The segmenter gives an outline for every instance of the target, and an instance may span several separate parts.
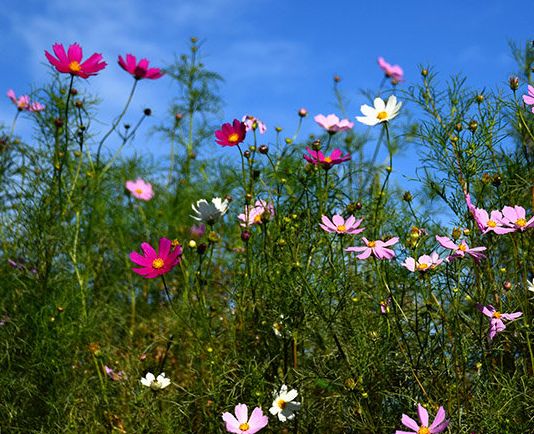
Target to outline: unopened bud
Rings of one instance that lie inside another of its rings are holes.
[[[458,132],[462,131],[463,127],[461,122],[458,122],[455,126],[455,130]]]
[[[484,100],[484,96],[482,94],[478,94],[475,99],[475,101],[479,104],[481,104]]]
[[[485,184],[490,184],[492,181],[492,176],[488,173],[484,173],[482,176],[482,182]]]
[[[251,154],[249,150],[245,150],[243,154],[245,158],[249,159]]]
[[[181,121],[183,118],[183,114],[179,113],[176,113],[175,116],[175,120],[177,123]]]
[[[261,146],[260,144],[259,151],[260,153],[266,155],[264,154],[268,154],[269,149],[267,145],[263,144]]]
[[[458,228],[454,228],[451,235],[454,240],[456,240],[460,238],[462,234],[462,229]]]
[[[473,134],[477,129],[478,127],[478,122],[474,120],[473,120],[471,121],[470,122],[468,127],[469,129]]]
[[[250,238],[251,237],[251,233],[249,231],[245,230],[242,232],[241,233],[241,239],[243,242],[247,242]]]
[[[421,70],[421,74],[423,77],[427,77],[428,75],[428,69],[424,68]]]
[[[338,75],[334,75],[333,79],[335,83],[339,83],[341,81],[341,77]]]
[[[56,118],[54,121],[54,123],[55,127],[59,129],[60,128],[63,126],[63,120],[60,118]]]
[[[190,240],[188,244],[188,245],[190,248],[194,248],[198,245],[197,244],[195,240]]]
[[[512,287],[512,283],[509,281],[505,281],[503,284],[503,288],[506,290],[510,290]]]
[[[293,143],[293,140],[292,139],[288,137],[289,138],[285,138],[285,142],[288,146],[289,145]]]
[[[315,151],[319,151],[321,148],[321,144],[320,140],[315,140],[312,144],[311,148]]]
[[[202,243],[197,246],[197,252],[202,255],[203,254],[204,254],[207,249],[207,245],[204,243]]]
[[[277,126],[276,128],[275,126],[275,131],[279,133],[280,132],[282,131],[282,128]]]
[[[516,76],[511,76],[509,79],[509,84],[510,88],[512,91],[516,91],[519,87],[519,78]]]
[[[143,112],[145,116],[151,116],[152,112],[153,111],[149,108],[145,108]]]
[[[298,115],[303,118],[307,116],[308,112],[306,108],[300,108],[298,112]]]
[[[498,175],[494,175],[492,182],[492,185],[496,187],[500,186],[502,182],[502,178],[501,176],[497,174]]]
[[[407,202],[411,202],[413,199],[413,197],[410,191],[406,191],[403,195],[403,200]]]

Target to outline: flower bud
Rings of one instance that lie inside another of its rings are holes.
[[[455,126],[455,130],[458,132],[462,131],[463,127],[461,122],[458,122]]]
[[[454,240],[458,240],[461,236],[462,235],[462,231],[461,228],[454,228],[451,235]]]
[[[216,243],[221,241],[221,237],[220,236],[217,232],[213,231],[211,231],[208,236],[208,240],[212,243]]]
[[[503,288],[506,290],[510,290],[512,287],[512,283],[509,281],[505,281],[503,284]]]
[[[183,118],[183,114],[179,113],[176,113],[175,116],[175,120],[178,124]]]
[[[289,145],[293,143],[293,140],[290,138],[289,137],[285,138],[285,142],[288,146]]]
[[[320,140],[316,139],[318,140],[313,141],[311,148],[315,151],[319,151],[321,148],[321,144]]]
[[[194,248],[198,245],[197,244],[195,240],[190,240],[188,244],[188,245],[190,248]]]
[[[243,242],[247,242],[250,238],[251,237],[251,233],[249,231],[245,230],[241,232],[241,239]]]
[[[265,155],[268,154],[269,149],[267,145],[263,144],[261,146],[260,144],[259,151],[260,153]]]
[[[406,191],[403,195],[403,200],[407,202],[411,202],[413,199],[413,197],[410,191]]]
[[[516,91],[519,87],[519,78],[516,76],[511,76],[509,79],[509,86],[512,91]]]
[[[475,98],[475,101],[479,104],[481,104],[484,100],[484,96],[482,94],[478,94]]]
[[[502,181],[502,177],[500,175],[496,174],[493,178],[492,183],[493,186],[498,187],[501,185]]]
[[[248,193],[245,196],[245,202],[248,204],[250,204],[253,198],[252,194]]]
[[[143,112],[145,116],[151,116],[152,112],[153,111],[149,108],[145,108]]]
[[[279,133],[280,132],[282,131],[282,128],[277,126],[276,128],[275,126],[275,131]]]
[[[477,130],[478,126],[478,125],[477,121],[473,120],[471,120],[468,127],[471,132],[473,133]]]
[[[124,123],[124,128],[125,130],[129,130],[131,126],[130,124],[126,123],[125,125]]]
[[[339,83],[341,81],[341,77],[338,75],[334,75],[333,79],[335,83]]]
[[[490,184],[492,182],[492,178],[490,174],[488,173],[484,173],[482,176],[482,182],[485,184]]]
[[[245,158],[249,159],[251,154],[249,150],[245,150],[243,154]]]
[[[428,69],[424,68],[421,70],[421,74],[423,77],[427,77],[428,75]]]
[[[56,118],[54,121],[54,123],[55,127],[59,129],[60,128],[63,126],[63,120],[60,118]]]
[[[308,113],[306,108],[300,108],[298,112],[298,114],[301,118],[306,117]]]
[[[197,251],[200,255],[204,254],[207,249],[207,245],[204,243],[202,243],[197,246]]]

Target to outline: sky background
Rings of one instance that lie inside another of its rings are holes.
[[[438,1],[342,1],[334,2],[290,0],[164,0],[160,1],[122,0],[3,0],[0,15],[0,27],[4,35],[0,40],[2,93],[13,87],[18,96],[44,84],[50,77],[44,53],[57,41],[66,45],[76,41],[82,45],[85,58],[94,52],[102,53],[109,66],[98,75],[89,79],[90,86],[103,100],[100,118],[109,122],[122,110],[133,80],[115,63],[119,54],[131,53],[139,57],[147,57],[153,66],[164,66],[172,62],[174,56],[188,51],[190,36],[197,36],[203,43],[201,51],[205,65],[225,77],[220,91],[225,104],[221,122],[239,118],[245,114],[254,114],[270,127],[264,141],[273,142],[275,125],[286,127],[291,136],[297,123],[296,111],[305,106],[311,115],[305,121],[304,132],[321,133],[311,116],[336,112],[331,79],[336,73],[343,79],[339,86],[350,100],[348,111],[353,121],[361,104],[370,103],[360,93],[361,89],[377,88],[383,76],[376,63],[378,55],[404,68],[406,81],[401,88],[419,80],[419,65],[433,65],[443,80],[452,74],[464,74],[473,88],[507,88],[507,79],[517,70],[509,46],[510,41],[523,45],[528,39],[534,39],[534,0]],[[152,124],[163,121],[176,89],[168,78],[142,81],[131,106],[132,122],[143,107],[150,106],[154,113]],[[168,152],[167,145],[139,133],[135,149],[150,148],[156,155]],[[7,98],[0,99],[0,121],[9,126],[16,111]],[[399,171],[413,172],[416,159],[404,155]],[[29,119],[17,123],[17,134],[31,134]],[[356,124],[356,130],[364,133],[366,126]]]

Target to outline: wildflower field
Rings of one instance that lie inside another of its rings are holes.
[[[128,52],[113,60],[104,53],[88,53],[72,42],[43,45],[43,77],[49,76],[34,89],[8,89],[2,104],[12,104],[13,119],[0,119],[0,225],[1,229],[0,342],[0,433],[261,433],[534,434],[534,169],[534,87],[530,86],[534,55],[530,42],[515,52],[519,71],[504,89],[470,89],[461,77],[437,77],[433,67],[421,66],[419,77],[404,77],[403,68],[379,57],[373,83],[383,80],[379,87],[358,95],[358,109],[345,106],[344,93],[358,94],[334,77],[332,99],[338,102],[336,113],[311,113],[298,106],[284,125],[265,125],[261,113],[224,113],[219,91],[223,78],[206,65],[198,39],[192,38],[187,52],[165,67]],[[107,95],[93,95],[90,85],[110,68],[122,68],[124,81],[131,81],[132,92],[124,97],[124,109],[110,120],[99,116],[99,101]],[[165,122],[148,131],[143,121],[152,115],[149,100],[140,114],[131,111],[138,87],[151,85],[153,80],[171,80],[173,92]],[[420,164],[409,189],[396,161],[397,155],[409,147]],[[148,132],[165,149],[165,158],[155,158],[143,143]],[[20,124],[32,125],[32,135],[19,135]]]

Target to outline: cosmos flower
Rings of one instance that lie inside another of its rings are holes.
[[[409,256],[401,265],[413,272],[417,271],[421,272],[425,272],[433,269],[443,262],[443,259],[440,259],[438,253],[434,252],[429,255],[424,255],[420,256],[417,260]]]
[[[82,62],[83,55],[81,46],[76,43],[70,45],[67,54],[63,45],[57,43],[53,45],[53,50],[56,57],[52,56],[48,51],[44,51],[49,62],[61,73],[68,73],[74,76],[78,76],[82,78],[87,78],[96,74],[101,70],[105,68],[107,64],[102,61],[102,55],[98,53],[92,54],[86,61]]]
[[[449,259],[454,259],[460,257],[464,257],[466,253],[475,259],[476,263],[487,256],[479,252],[486,251],[486,247],[482,246],[480,247],[470,248],[463,239],[458,245],[454,241],[447,237],[438,236],[436,235],[436,239],[440,245],[444,247],[453,251],[453,252]]]
[[[263,414],[261,408],[255,407],[249,419],[248,416],[248,409],[246,404],[238,404],[235,408],[235,416],[228,412],[223,413],[222,418],[226,424],[226,428],[227,432],[238,434],[253,434],[264,428],[268,423],[268,417]]]
[[[132,271],[146,278],[154,278],[167,273],[173,269],[176,265],[180,263],[182,251],[182,247],[177,243],[174,248],[170,239],[165,238],[161,238],[159,242],[159,247],[158,252],[149,244],[144,242],[140,245],[144,255],[142,255],[134,251],[129,255],[132,262],[142,267],[140,268],[133,268]]]
[[[205,234],[206,230],[206,226],[203,224],[198,224],[200,225],[195,225],[191,226],[190,231],[191,236],[196,239],[198,239],[202,237]]]
[[[386,77],[391,78],[393,84],[397,84],[398,82],[402,81],[404,76],[403,69],[398,65],[392,65],[385,61],[384,57],[379,57],[377,61],[379,66],[385,73]]]
[[[303,156],[305,160],[314,165],[321,165],[323,169],[328,170],[333,166],[352,159],[350,154],[342,155],[342,151],[336,148],[332,152],[330,156],[326,156],[320,151],[316,151],[306,146],[306,151],[311,155],[305,155]]]
[[[447,428],[449,421],[445,418],[446,414],[444,408],[440,406],[434,420],[429,427],[429,418],[427,410],[420,404],[418,404],[418,415],[420,424],[408,416],[403,413],[401,423],[413,431],[406,431],[396,430],[395,434],[437,434],[442,432]]]
[[[513,313],[501,313],[497,311],[492,305],[484,306],[477,303],[476,308],[486,316],[490,318],[489,338],[493,339],[497,333],[502,332],[506,327],[503,320],[511,321],[523,315],[520,311]]]
[[[44,110],[45,106],[38,102],[30,102],[30,99],[28,95],[22,95],[17,98],[15,92],[10,88],[7,93],[8,98],[14,103],[18,111],[23,111],[38,112]]]
[[[331,220],[325,215],[322,216],[322,223],[319,224],[321,228],[327,232],[335,232],[339,234],[349,234],[354,235],[363,232],[365,228],[358,228],[362,221],[362,219],[356,220],[354,216],[350,216],[346,221],[341,215],[335,214]]]
[[[198,221],[212,225],[224,215],[227,211],[229,203],[227,199],[223,200],[219,197],[215,197],[209,203],[206,199],[201,199],[194,204],[192,204],[192,208],[196,215],[191,215],[192,218]]]
[[[504,227],[503,216],[501,211],[495,210],[491,211],[490,216],[486,210],[480,208],[476,208],[474,218],[480,230],[485,234],[489,232],[493,232],[500,235],[513,232],[517,229],[511,227]]]
[[[246,131],[253,131],[258,130],[260,134],[264,134],[267,130],[266,126],[262,121],[255,117],[250,115],[247,115],[243,116],[242,121],[245,125],[246,127]]]
[[[223,124],[220,129],[215,132],[216,139],[216,143],[222,146],[235,146],[244,141],[246,136],[246,124],[236,119],[234,119],[232,124],[228,123]]]
[[[148,372],[144,378],[141,378],[140,382],[145,386],[150,388],[155,391],[163,389],[170,385],[171,381],[165,377],[165,373],[161,373],[156,379],[153,373]]]
[[[524,231],[528,228],[534,227],[534,217],[531,217],[527,222],[526,217],[526,212],[524,208],[516,205],[515,207],[506,206],[502,209],[502,213],[503,217],[500,221],[507,226],[516,230]]]
[[[315,121],[330,134],[334,134],[338,132],[349,130],[353,128],[354,124],[347,119],[340,120],[335,114],[330,114],[327,116],[322,115],[324,114],[319,114],[314,117]]]
[[[389,121],[397,116],[402,105],[402,101],[397,103],[397,99],[395,95],[391,95],[386,103],[382,99],[378,97],[374,99],[374,107],[363,104],[360,109],[364,116],[357,116],[356,119],[360,122],[366,125],[373,126],[383,122]]]
[[[157,79],[163,76],[162,71],[158,68],[148,68],[149,62],[146,58],[142,58],[137,64],[136,57],[131,54],[127,54],[125,59],[119,55],[118,59],[118,63],[121,67],[123,69],[129,73],[137,80],[144,79]]]
[[[398,237],[394,237],[385,242],[381,240],[372,241],[368,241],[365,237],[361,237],[366,246],[360,246],[350,247],[344,250],[351,252],[362,252],[356,256],[359,259],[366,259],[372,255],[379,259],[387,259],[389,260],[395,257],[395,252],[391,249],[386,248],[397,243],[399,239]]]
[[[124,372],[125,371],[120,371],[116,372],[111,368],[110,368],[106,365],[105,364],[104,369],[105,373],[114,381],[119,381],[124,380],[127,378]]]
[[[273,204],[263,200],[256,200],[254,207],[249,206],[245,206],[245,212],[238,215],[238,218],[241,222],[241,226],[246,226],[262,224],[274,217],[275,213]]]
[[[153,189],[151,184],[147,182],[140,178],[139,178],[134,181],[128,180],[125,184],[126,188],[135,198],[146,201],[149,201],[154,195]]]
[[[295,416],[295,412],[299,410],[301,405],[300,402],[296,402],[295,399],[298,395],[297,390],[293,389],[288,392],[286,384],[282,385],[279,393],[275,393],[275,397],[273,401],[272,406],[269,411],[272,415],[277,416],[280,421],[284,422],[287,420],[292,420]]]
[[[528,105],[532,105],[531,110],[534,114],[534,86],[528,85],[528,93],[527,95],[523,95],[523,99],[524,103]]]

